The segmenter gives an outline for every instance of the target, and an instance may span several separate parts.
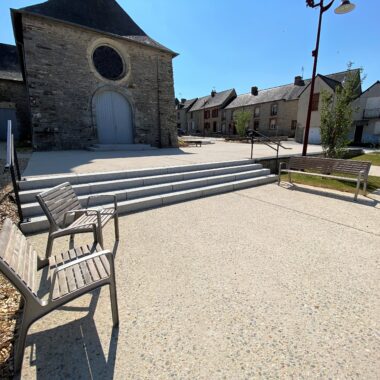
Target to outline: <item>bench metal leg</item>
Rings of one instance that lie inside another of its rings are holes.
[[[288,179],[290,184],[292,184],[291,173],[292,172],[288,172]]]
[[[104,248],[103,239],[102,227],[101,225],[97,227],[97,240],[99,244],[102,248]]]
[[[364,181],[363,190],[363,194],[366,195],[367,195],[367,181],[368,180]]]
[[[119,241],[119,235],[120,237],[119,230],[119,220],[117,212],[114,216],[114,223],[115,233],[115,237],[116,241]]]
[[[74,247],[74,236],[72,233],[70,236],[69,245],[69,249],[73,249]]]
[[[357,201],[358,195],[360,188],[360,177],[357,182],[356,190],[355,192],[354,201]]]
[[[33,322],[31,318],[30,310],[28,310],[27,304],[25,301],[23,316],[21,324],[19,328],[14,355],[14,367],[15,373],[19,373],[21,371],[25,347],[26,338],[29,328]]]

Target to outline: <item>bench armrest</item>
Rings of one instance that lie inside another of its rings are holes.
[[[78,209],[80,210],[75,210],[67,211],[64,213],[63,224],[65,227],[66,225],[66,220],[68,215],[74,215],[75,218],[77,214],[78,215],[81,215],[86,211],[82,209]]]
[[[115,194],[97,194],[95,195],[91,195],[87,197],[86,204],[86,209],[88,209],[90,202],[91,199],[96,198],[112,198],[114,203],[115,211],[117,211],[117,198]]]
[[[109,261],[111,267],[112,266],[113,268],[114,262],[113,253],[108,250],[101,250],[103,251],[96,252],[82,257],[78,259],[74,259],[68,263],[61,265],[60,266],[53,269],[52,277],[51,286],[49,294],[49,301],[53,301],[53,293],[55,286],[58,273],[71,267],[95,258],[102,256],[106,256]],[[113,270],[110,272],[113,273]]]

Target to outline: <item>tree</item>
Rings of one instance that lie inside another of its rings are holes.
[[[241,110],[243,111],[237,111],[234,115],[234,120],[236,123],[236,129],[239,135],[243,137],[246,133],[246,130],[251,119],[251,113],[246,111]]]
[[[321,91],[322,98],[321,113],[321,140],[323,149],[327,157],[341,157],[349,142],[348,138],[348,134],[353,122],[353,113],[352,102],[359,93],[361,83],[360,72],[351,70],[352,64],[348,63],[348,73],[342,83],[335,88],[335,93],[330,93],[325,90]]]

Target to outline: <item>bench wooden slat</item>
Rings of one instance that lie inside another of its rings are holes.
[[[108,277],[108,274],[105,269],[102,262],[99,257],[97,257],[93,259],[93,260],[95,264],[99,274],[101,278],[105,278]]]
[[[80,268],[83,275],[84,280],[85,284],[89,284],[92,283],[92,280],[89,269],[88,270],[87,262],[84,262],[80,263]],[[79,256],[84,256],[82,255],[82,251],[79,247],[79,249],[76,249],[78,257]]]
[[[305,172],[301,172],[298,170],[294,170],[282,169],[282,172],[288,172],[298,174],[303,174],[307,175],[314,176],[329,178],[348,181],[354,182],[358,182],[356,181],[359,179],[350,177],[337,176],[320,173]],[[365,179],[363,178],[361,178],[361,182],[365,181]]]
[[[49,201],[50,200],[58,197],[63,194],[64,194],[68,191],[69,187],[66,182],[63,184],[59,185],[48,190],[40,194],[40,196],[44,198],[45,201]]]
[[[70,267],[70,268],[63,270],[62,273],[65,273],[68,285],[68,288],[70,292],[71,292],[77,289],[76,281],[75,280],[75,276],[73,271],[73,267]],[[67,263],[71,261],[68,250],[67,251],[63,253],[64,264],[65,263]]]
[[[78,289],[84,286],[84,282],[83,277],[80,266],[79,265],[75,265],[74,267],[73,265],[73,269],[76,285]],[[69,253],[71,260],[76,260],[78,257],[77,253],[75,249],[71,249],[70,251],[69,249]]]

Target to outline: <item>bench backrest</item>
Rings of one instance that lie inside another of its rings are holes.
[[[35,251],[23,234],[18,228],[10,219],[6,219],[0,234],[0,270],[4,275],[21,293],[25,299],[31,298],[38,300],[36,289],[37,279],[36,280],[37,270],[37,255]]]
[[[37,195],[37,199],[40,204],[50,223],[50,226],[54,229],[58,229],[64,227],[63,225],[64,217],[65,213],[69,211],[78,210],[82,208],[78,198],[72,187],[70,183],[66,182],[44,192]]]
[[[291,157],[289,161],[289,168],[299,170],[310,170],[324,174],[335,173],[340,173],[358,175],[361,170],[364,174],[363,177],[367,179],[371,165],[371,162],[340,159],[336,159],[316,157]]]

